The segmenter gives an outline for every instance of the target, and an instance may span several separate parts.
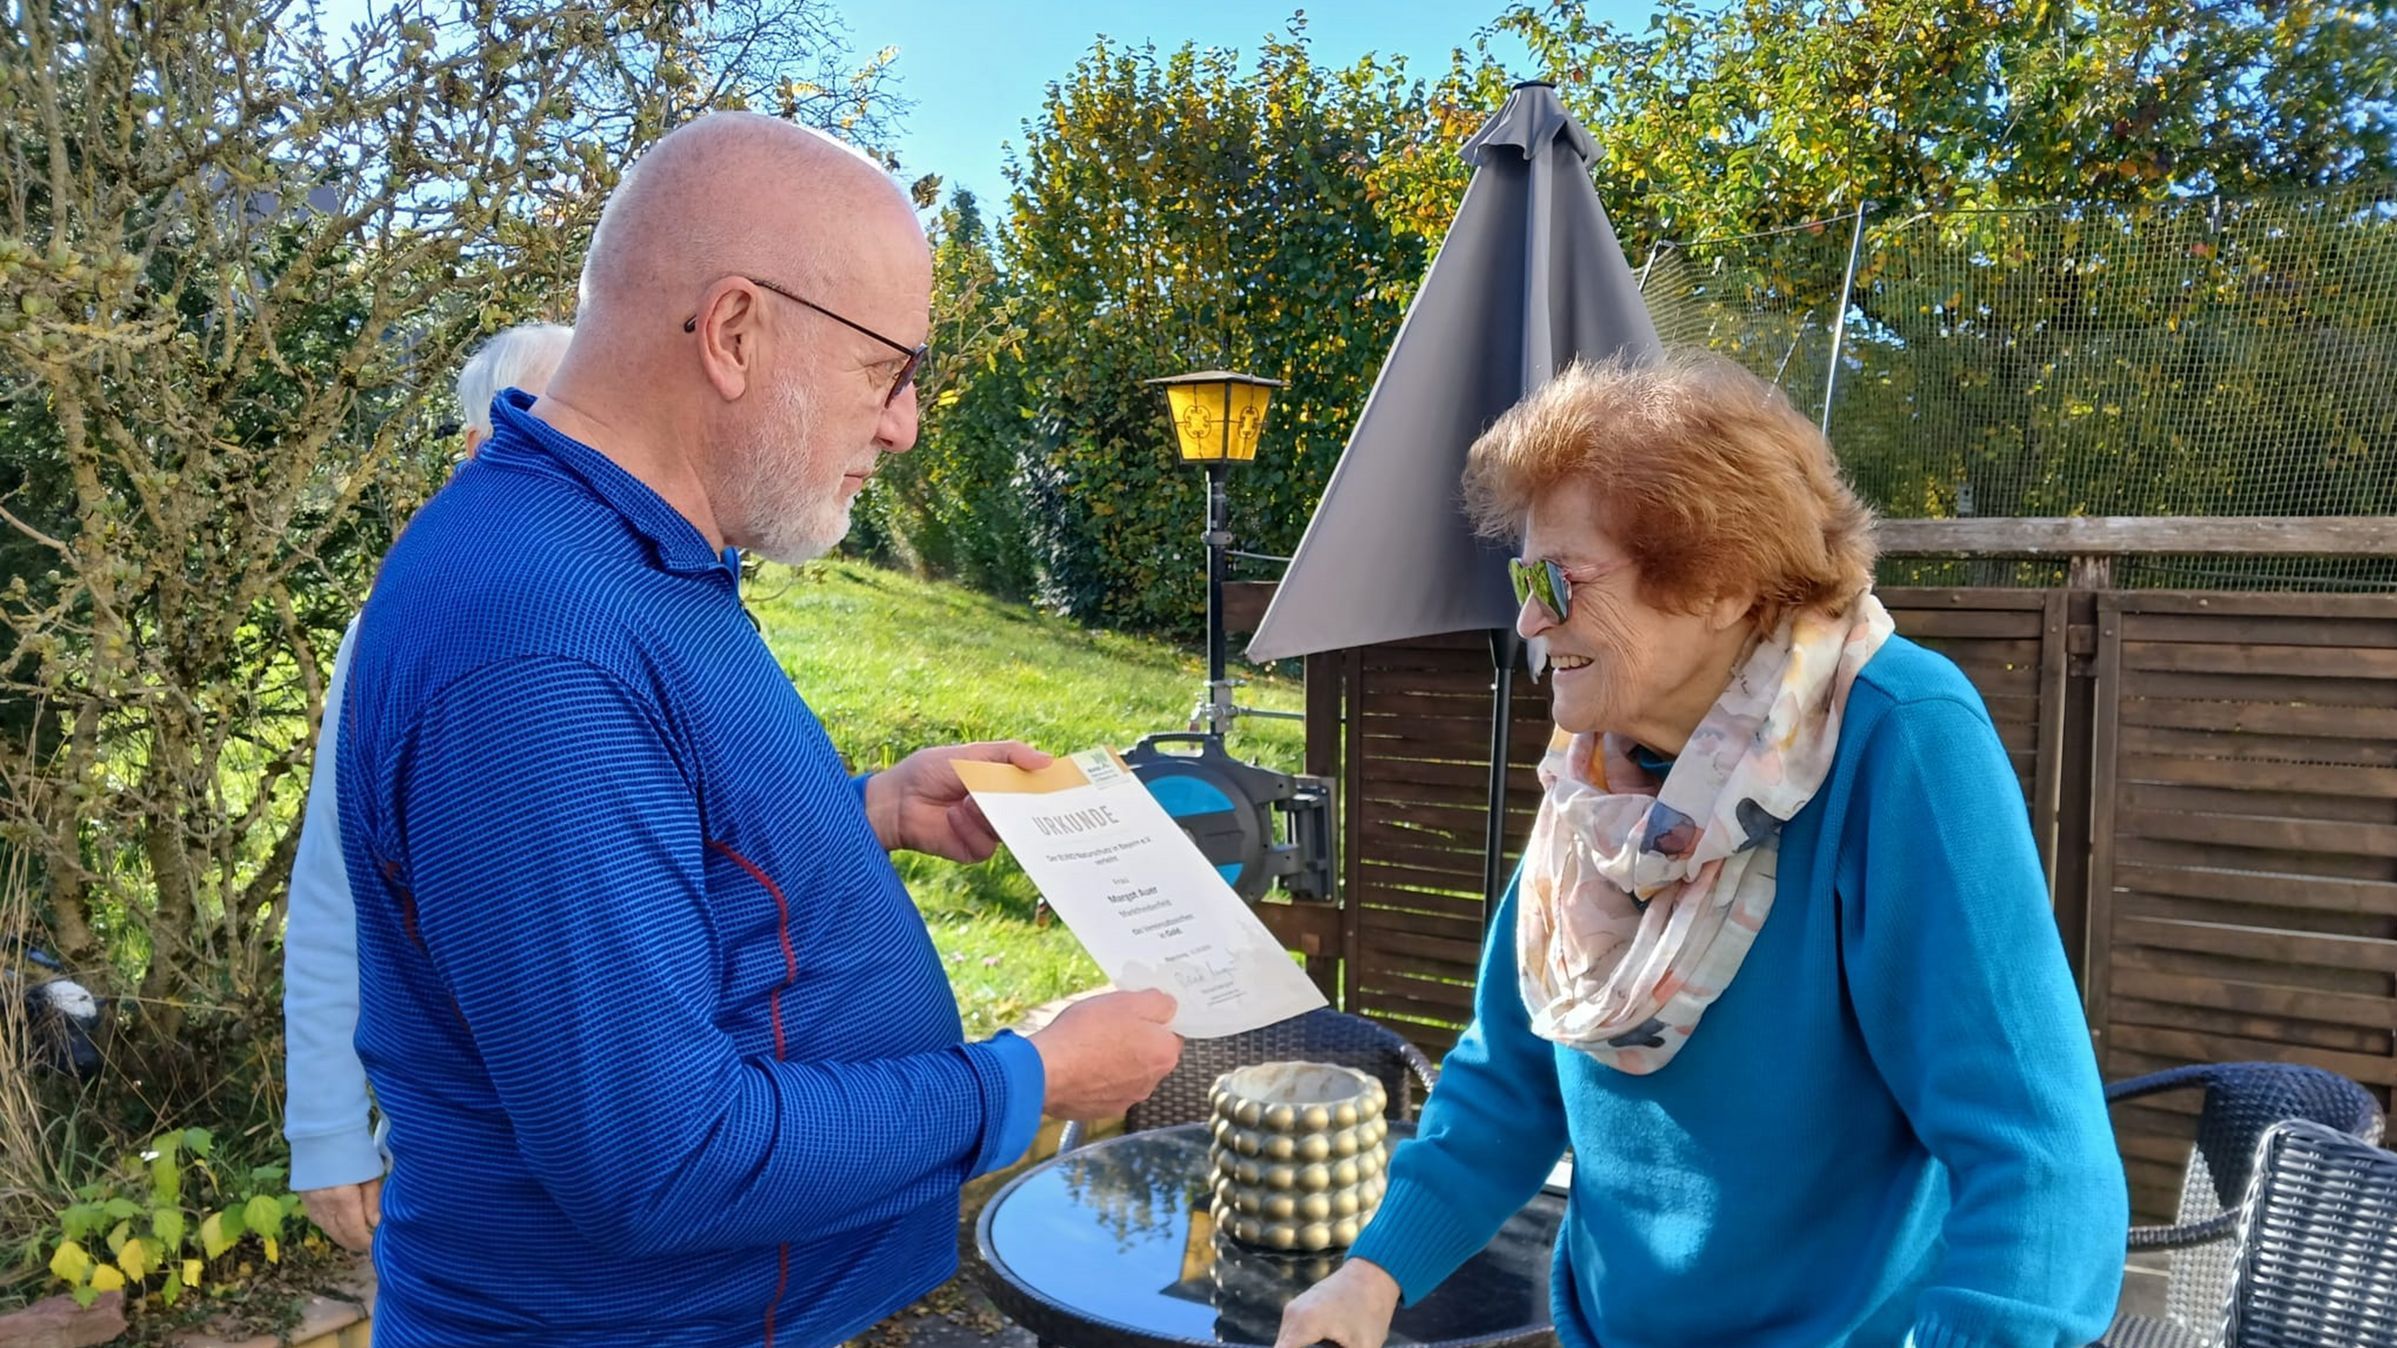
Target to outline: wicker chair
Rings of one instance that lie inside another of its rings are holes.
[[[1436,1069],[1418,1048],[1394,1032],[1368,1019],[1321,1007],[1265,1028],[1216,1039],[1186,1041],[1179,1063],[1149,1098],[1126,1111],[1125,1130],[1130,1132],[1204,1121],[1209,1117],[1209,1092],[1219,1076],[1242,1066],[1275,1061],[1311,1061],[1351,1067],[1380,1079],[1388,1093],[1390,1118],[1410,1119],[1436,1076]],[[1085,1140],[1084,1126],[1069,1122],[1060,1139],[1060,1151],[1071,1150]]]
[[[2255,1164],[2255,1179],[2244,1208],[2238,1261],[2226,1332],[2230,1348],[2390,1348],[2397,1343],[2397,1155],[2339,1130],[2297,1119],[2269,1130]]]
[[[2175,1090],[2203,1088],[2204,1093],[2176,1220],[2169,1225],[2132,1227],[2129,1249],[2172,1251],[2164,1320],[2119,1317],[2105,1341],[2114,1348],[2202,1348],[2217,1343],[2222,1309],[2229,1297],[2239,1250],[2234,1239],[2257,1148],[2268,1129],[2288,1119],[2308,1120],[2369,1143],[2379,1138],[2383,1119],[2375,1099],[2358,1084],[2331,1072],[2295,1064],[2253,1062],[2193,1066],[2154,1073],[2110,1086],[2105,1094],[2112,1104]]]

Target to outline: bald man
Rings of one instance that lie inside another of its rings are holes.
[[[953,769],[960,756],[1043,765],[1047,756],[1015,743],[927,751],[855,780],[739,605],[735,548],[796,564],[834,545],[880,456],[909,449],[918,431],[912,377],[928,327],[929,253],[908,201],[875,165],[827,138],[764,117],[721,113],[674,132],[649,152],[608,204],[589,251],[575,335],[544,396],[503,395],[483,450],[415,519],[388,557],[362,621],[341,730],[340,823],[358,914],[362,999],[357,1039],[397,1158],[381,1197],[376,1344],[832,1345],[938,1284],[954,1269],[959,1185],[1024,1153],[1042,1116],[1102,1117],[1146,1096],[1179,1054],[1162,993],[1116,994],[1082,1003],[1039,1034],[969,1043],[929,936],[888,858],[899,847],[974,862],[996,846]]]

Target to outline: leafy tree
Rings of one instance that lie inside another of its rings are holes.
[[[0,762],[0,859],[39,886],[35,933],[129,1007],[123,1069],[160,1113],[273,1076],[282,895],[333,642],[396,525],[440,478],[452,447],[433,431],[460,354],[482,336],[523,318],[565,314],[589,225],[631,151],[703,107],[751,105],[876,135],[895,106],[881,84],[888,53],[851,69],[819,3],[626,1],[557,7],[506,0],[401,0],[345,34],[327,35],[311,5],[272,0],[172,6],[121,0],[31,0],[14,6],[0,51],[0,289],[0,535],[0,692],[20,736]]]
[[[989,593],[1021,599],[1035,592],[1037,576],[1019,482],[1025,433],[1021,414],[1022,296],[999,266],[989,225],[973,192],[958,188],[930,227],[934,248],[933,355],[918,377],[922,450],[885,464],[862,499],[849,546],[857,552],[965,581]]]
[[[1593,18],[1578,0],[1509,9],[1495,26],[1522,37],[1603,146],[1595,181],[1638,241],[1747,233],[1814,220],[1872,200],[1881,214],[2072,201],[2142,201],[2173,193],[2243,194],[2292,185],[2320,186],[2388,172],[2397,143],[2397,37],[2385,5],[2280,4],[2261,0],[2144,0],[2131,4],[2025,0],[1738,0],[1719,9],[1670,0],[1639,34]]]
[[[1194,633],[1203,613],[1202,478],[1175,462],[1161,401],[1141,380],[1219,365],[1284,379],[1257,459],[1233,485],[1234,531],[1244,547],[1277,553],[1295,546],[1425,264],[1422,240],[1402,233],[1380,212],[1367,172],[1389,143],[1421,127],[1421,92],[1398,66],[1367,58],[1344,70],[1318,67],[1296,22],[1289,36],[1266,41],[1248,68],[1229,50],[1126,48],[1101,40],[1050,93],[1009,172],[1015,188],[1000,252],[1024,336],[999,361],[1020,392],[1013,438],[1028,444],[1021,467],[1032,543],[1047,597],[1086,621]]]
[[[1737,0],[1718,9],[1673,0],[1639,33],[1594,19],[1581,3],[1513,7],[1495,25],[1524,39],[1603,148],[1592,174],[1637,262],[1665,239],[1719,241],[1667,250],[1650,296],[1674,329],[1722,345],[1818,407],[1846,255],[1845,229],[1797,228],[1872,203],[1847,336],[1833,439],[1877,504],[1895,514],[2211,512],[2397,508],[2397,461],[2366,447],[2386,444],[2385,368],[2395,357],[2357,332],[2389,285],[2387,204],[2371,187],[2397,168],[2397,32],[2389,6],[2169,0],[2116,4],[2037,0]],[[1462,186],[1436,141],[1388,172],[1429,203]],[[1491,68],[1459,60],[1440,96],[1491,90]],[[2325,384],[2328,352],[2355,377]],[[2319,204],[2264,200],[2295,189]]]

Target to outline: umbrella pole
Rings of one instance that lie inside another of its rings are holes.
[[[1485,832],[1484,881],[1485,904],[1484,931],[1505,887],[1505,809],[1511,742],[1513,679],[1522,639],[1512,629],[1490,629],[1489,642],[1495,676]]]

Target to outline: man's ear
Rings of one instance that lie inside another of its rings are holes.
[[[762,313],[756,292],[729,277],[705,297],[694,328],[704,375],[723,399],[731,401],[741,398],[755,375],[759,356],[758,327]]]

